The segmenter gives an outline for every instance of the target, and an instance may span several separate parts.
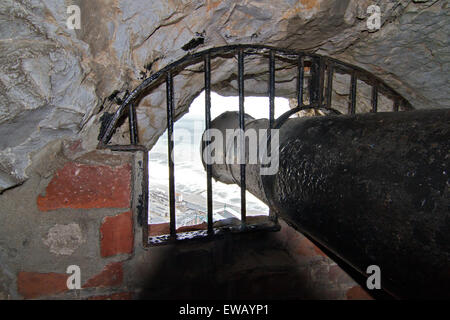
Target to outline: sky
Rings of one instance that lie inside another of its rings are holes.
[[[237,96],[231,97],[225,97],[213,92],[211,94],[211,118],[213,119],[226,111],[239,111],[239,99]],[[249,114],[256,119],[265,118],[269,118],[269,101],[268,97],[245,97],[244,104],[245,113]],[[205,95],[203,91],[193,102],[190,107],[189,113],[186,116],[190,118],[204,118]],[[279,117],[280,115],[289,110],[289,103],[287,99],[277,97],[275,100],[275,118]]]

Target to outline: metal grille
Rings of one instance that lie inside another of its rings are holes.
[[[260,55],[269,59],[269,83],[268,87],[269,107],[269,129],[277,129],[291,116],[301,110],[310,109],[324,109],[337,113],[341,113],[332,108],[333,74],[337,72],[351,75],[348,114],[356,114],[357,88],[357,81],[360,80],[372,86],[371,112],[378,112],[378,97],[381,93],[393,100],[393,111],[406,110],[412,109],[411,104],[377,77],[357,67],[336,60],[331,58],[309,53],[258,45],[235,45],[213,48],[200,52],[189,54],[148,77],[134,90],[127,97],[108,123],[100,139],[99,148],[107,148],[115,151],[144,152],[142,192],[140,208],[140,222],[144,228],[144,246],[161,244],[174,241],[203,238],[236,232],[279,229],[276,214],[270,212],[270,223],[266,224],[252,225],[247,224],[246,205],[246,165],[241,163],[240,170],[241,200],[241,227],[213,228],[212,170],[211,165],[206,165],[207,181],[207,230],[178,234],[176,230],[174,162],[171,156],[174,148],[173,137],[175,103],[174,94],[173,77],[188,66],[203,62],[205,101],[205,129],[211,129],[211,59],[220,56],[233,57],[237,55],[238,65],[239,122],[241,130],[245,130],[244,110],[244,56],[249,55]],[[166,81],[167,120],[168,144],[170,234],[164,236],[148,237],[147,219],[148,211],[148,148],[139,144],[136,114],[135,109],[141,99],[148,94],[154,88],[162,83]],[[275,101],[275,63],[277,58],[288,59],[297,63],[297,107],[290,110],[278,118],[274,119]],[[130,132],[130,145],[112,145],[108,144],[121,117],[128,112]],[[303,105],[305,69],[308,65],[310,69],[309,86],[309,105]],[[241,136],[243,140],[240,145],[245,147],[245,137]],[[327,79],[325,87],[325,73]]]

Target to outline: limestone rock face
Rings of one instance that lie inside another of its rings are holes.
[[[88,66],[83,66],[83,52],[88,52],[88,46],[80,41],[65,28],[63,18],[67,8],[62,1],[26,1],[4,0],[0,5],[0,144],[0,192],[24,180],[26,176],[25,170],[30,164],[32,152],[38,150],[51,141],[61,137],[76,136],[89,118],[93,109],[97,105],[99,100],[95,92],[95,85],[87,78]]]
[[[450,55],[448,35],[450,30],[448,2],[444,0],[430,1],[375,1],[381,7],[381,29],[370,33],[367,27],[367,7],[374,2],[370,0],[311,0],[247,1],[180,0],[176,1],[120,0],[75,0],[70,2],[51,0],[2,0],[0,7],[0,192],[24,181],[34,153],[53,140],[82,138],[84,151],[95,149],[100,125],[98,120],[104,111],[113,112],[118,107],[106,98],[116,91],[120,97],[137,86],[144,78],[186,54],[182,48],[193,39],[203,35],[205,42],[190,52],[227,44],[248,43],[263,44],[293,49],[313,51],[357,65],[380,77],[401,94],[416,108],[441,108],[450,106],[448,79]],[[142,143],[151,146],[165,129],[165,89],[163,85],[141,101],[137,111]],[[184,72],[174,78],[178,117],[186,112],[190,103],[203,87],[203,75],[193,71],[200,66],[192,66],[191,72]],[[223,95],[235,94],[237,85],[235,79],[237,71],[236,60],[213,60],[213,89]],[[246,95],[263,95],[267,89],[266,62],[248,59],[247,74],[254,74],[256,79],[246,82]],[[294,71],[280,64],[280,74],[277,78],[277,95],[289,97],[293,95]],[[73,31],[67,27],[67,5],[78,5],[81,10],[81,28]],[[126,126],[117,130],[116,142],[126,141],[128,133]]]

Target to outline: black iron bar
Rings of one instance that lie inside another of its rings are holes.
[[[318,96],[319,108],[322,107],[323,101],[324,86],[325,70],[325,58],[321,57],[319,60],[319,70],[318,89]]]
[[[148,218],[149,190],[149,150],[144,150],[143,153],[143,174],[141,186],[142,190],[141,189],[142,195],[142,202],[143,218],[142,225],[144,226],[143,231],[143,244],[145,248],[148,244]]]
[[[243,49],[238,49],[238,80],[239,102],[239,118],[241,134],[240,135],[240,150],[238,150],[240,158],[240,175],[241,197],[241,220],[242,224],[246,224],[246,179],[245,150],[245,123],[244,116],[245,114],[244,105],[244,54]]]
[[[399,110],[399,100],[398,98],[394,100],[394,104],[393,109],[394,112],[398,112]]]
[[[319,88],[319,66],[317,60],[319,59],[315,58],[311,60],[310,73],[310,83],[309,88],[310,100],[310,104],[315,104],[319,102],[318,92]]]
[[[99,149],[108,149],[113,151],[132,152],[143,151],[147,150],[145,146],[139,145],[103,145],[99,146]]]
[[[269,130],[273,128],[275,120],[274,118],[275,112],[275,52],[271,49],[269,60]],[[272,221],[276,222],[277,218],[276,213],[269,208],[269,216]],[[271,139],[267,139],[267,156],[270,157],[271,149]],[[269,131],[268,136],[272,133]]]
[[[304,85],[304,56],[300,55],[298,59],[298,69],[297,88],[297,103],[298,107],[304,106],[303,105]]]
[[[206,140],[209,144],[211,139],[209,130],[211,126],[211,59],[210,54],[206,54],[204,58],[204,66],[205,88],[205,116]],[[213,233],[213,212],[212,189],[212,169],[210,155],[211,154],[207,153],[207,159],[204,159],[206,164],[207,180],[207,213],[208,233],[211,234]],[[202,154],[203,158],[206,155]]]
[[[270,51],[269,64],[269,128],[273,127],[274,120],[275,98],[275,55],[274,51]]]
[[[351,77],[350,97],[349,112],[349,114],[355,114],[356,112],[356,101],[357,83],[357,77],[355,72],[352,72]]]
[[[377,113],[378,105],[378,89],[377,85],[374,85],[372,88],[372,108],[371,112],[373,113]]]
[[[167,110],[167,123],[168,145],[168,153],[169,175],[169,198],[170,220],[170,234],[172,237],[176,237],[176,218],[175,195],[175,187],[174,166],[173,151],[174,147],[173,134],[173,129],[174,103],[173,80],[173,74],[169,71],[166,78],[166,88]]]
[[[139,143],[138,138],[137,123],[136,116],[135,103],[130,103],[129,108],[129,118],[130,138],[130,144],[132,145],[136,145]]]
[[[326,106],[327,108],[331,108],[332,97],[333,75],[334,77],[334,66],[332,62],[328,62],[327,67],[327,85],[326,102]]]

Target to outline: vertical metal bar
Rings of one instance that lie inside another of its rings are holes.
[[[305,56],[301,55],[298,60],[298,69],[297,88],[297,104],[299,107],[303,106],[304,85],[304,57]]]
[[[309,87],[310,99],[310,104],[314,104],[318,103],[319,97],[318,90],[319,92],[319,68],[317,60],[317,58],[313,58],[311,62],[310,73],[310,83]]]
[[[373,113],[377,113],[378,103],[378,88],[376,84],[372,87],[372,108],[371,112]]]
[[[272,50],[270,51],[269,64],[269,129],[273,128],[274,120],[275,98],[275,58],[274,51]]]
[[[130,103],[129,106],[129,118],[130,138],[130,144],[132,145],[136,145],[139,143],[138,138],[137,125],[136,116],[135,105],[134,103]]]
[[[322,57],[320,57],[319,62],[319,70],[318,89],[318,104],[319,108],[322,107],[323,103],[324,84],[325,72],[325,59]]]
[[[210,54],[206,54],[204,58],[204,70],[205,92],[205,116],[206,140],[209,144],[211,139],[209,131],[211,127],[211,61]],[[207,153],[207,159],[204,159],[207,164],[206,166],[207,176],[207,213],[208,233],[211,234],[213,233],[213,212],[212,189],[212,169],[210,155],[211,154]]]
[[[175,191],[174,166],[173,151],[174,147],[173,134],[173,127],[174,105],[173,81],[173,77],[170,71],[168,70],[166,80],[166,89],[167,111],[167,121],[168,143],[168,153],[169,175],[169,197],[170,219],[170,235],[174,237],[176,234],[176,224]]]
[[[395,98],[394,103],[393,110],[394,112],[398,112],[399,110],[399,98]]]
[[[147,247],[149,242],[148,231],[148,217],[149,211],[148,213],[149,205],[148,207],[149,201],[149,170],[148,166],[149,158],[149,150],[144,150],[143,153],[143,174],[141,187],[143,206],[143,219],[142,223],[144,227],[143,230],[143,235],[144,247]]]
[[[334,75],[334,66],[332,62],[330,62],[328,63],[327,72],[327,87],[326,100],[326,104],[327,108],[331,108],[332,96],[333,77]]]
[[[355,72],[352,72],[351,77],[350,97],[349,112],[349,114],[355,114],[356,112],[356,103],[357,81],[357,77]]]
[[[271,136],[271,128],[272,130],[274,125],[275,97],[275,54],[273,50],[271,50],[269,60],[269,129],[268,136]],[[276,213],[269,208],[269,218],[276,223],[277,219]],[[267,156],[270,156],[271,150],[271,137],[267,141]]]
[[[245,159],[245,123],[244,116],[245,112],[244,107],[244,54],[243,49],[239,49],[238,54],[238,79],[239,101],[239,118],[241,134],[240,139],[240,148],[241,146],[240,155],[240,174],[241,196],[241,221],[244,225],[246,221],[246,169],[245,161],[241,161]]]

